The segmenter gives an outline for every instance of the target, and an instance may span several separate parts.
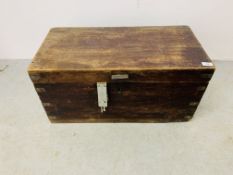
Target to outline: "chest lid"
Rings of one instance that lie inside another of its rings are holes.
[[[169,72],[172,78],[168,80],[176,81],[180,78],[174,79],[177,72],[178,77],[184,75],[188,72],[206,74],[212,74],[215,67],[188,26],[169,26],[163,27],[159,27],[92,27],[70,28],[54,28],[50,30],[42,45],[38,51],[29,67],[28,71],[31,76],[43,75],[33,79],[42,83],[50,81],[59,82],[74,81],[74,74],[81,75],[90,74],[87,77],[83,76],[78,78],[83,78],[89,81],[97,81],[103,80],[106,81],[106,77],[92,76],[105,72],[107,77],[110,75],[127,77],[129,72],[133,72],[135,79],[139,71],[141,76],[156,74],[158,80],[166,80],[159,75],[164,72],[169,78]],[[54,75],[48,80],[47,74]],[[45,76],[47,80],[43,79]],[[95,80],[98,77],[99,79]]]

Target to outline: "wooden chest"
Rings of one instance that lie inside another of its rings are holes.
[[[55,28],[51,29],[28,69],[29,75],[42,102],[44,108],[49,118],[53,122],[162,122],[185,121],[191,119],[211,78],[215,68],[213,64],[188,26],[171,26],[169,27],[111,27],[89,28]]]

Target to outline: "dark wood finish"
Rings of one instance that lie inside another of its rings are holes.
[[[185,121],[191,119],[198,105],[212,75],[214,71],[214,66],[206,67],[201,64],[201,62],[207,62],[212,63],[188,26],[173,26],[171,27],[129,27],[107,28],[56,28],[51,30],[45,40],[29,67],[28,71],[44,107],[49,117],[52,122],[162,122]],[[109,105],[106,112],[101,113],[98,104],[97,97],[96,82],[106,81],[108,85]],[[110,76],[115,74],[128,74],[129,78],[125,80],[112,80]]]
[[[43,89],[39,94],[40,97],[48,114],[53,121],[58,120],[73,120],[82,122],[87,121],[97,121],[101,119],[100,121],[110,121],[111,118],[115,120],[118,118],[123,120],[121,121],[135,121],[142,120],[159,121],[176,121],[189,119],[193,114],[203,94],[204,90],[202,87],[206,87],[206,83],[195,84],[191,83],[187,84],[181,83],[182,84],[166,83],[131,83],[125,82],[115,83],[108,83],[109,105],[106,112],[102,114],[98,106],[96,89],[95,85],[84,86],[77,84],[36,84],[35,87],[40,90]]]
[[[210,80],[214,71],[213,69],[209,69],[193,70],[157,70],[151,71],[153,70],[133,71],[129,70],[123,71],[95,71],[87,72],[89,71],[82,72],[74,71],[60,72],[56,71],[52,72],[45,72],[41,71],[29,72],[30,76],[34,83],[40,83],[44,84],[51,83],[71,83],[92,84],[98,82],[106,81],[109,82],[114,80],[111,80],[111,75],[120,74],[128,74],[129,78],[126,82],[143,82],[147,83],[151,82],[170,83],[174,82],[175,83],[182,83],[205,82]]]

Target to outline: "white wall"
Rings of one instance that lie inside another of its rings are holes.
[[[0,0],[0,58],[32,58],[40,45],[50,27],[69,26],[132,26],[147,25],[151,26],[156,25],[190,25],[209,55],[212,59],[233,60],[233,0],[91,0],[14,0]]]

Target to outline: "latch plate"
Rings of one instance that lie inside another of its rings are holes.
[[[106,111],[106,110],[108,103],[107,87],[107,83],[105,82],[97,82],[97,87],[98,101],[98,105],[101,109],[102,114],[104,111]]]
[[[115,74],[111,76],[112,81],[113,80],[117,80],[128,79],[129,77],[129,75],[127,74]]]

